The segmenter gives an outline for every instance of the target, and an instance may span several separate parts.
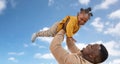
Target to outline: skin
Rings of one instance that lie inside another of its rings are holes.
[[[88,47],[87,45],[85,49],[84,47],[82,51],[81,50],[83,57],[87,60],[88,60],[92,62],[94,62],[96,58],[99,58],[100,49],[100,47],[101,49],[100,44],[96,44],[90,45],[89,43]]]
[[[83,25],[89,20],[90,16],[84,12],[81,12],[80,14],[79,12],[77,18],[79,23],[77,24],[79,25]]]

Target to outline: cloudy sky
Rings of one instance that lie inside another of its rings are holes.
[[[83,8],[92,7],[93,11],[92,9],[93,16],[85,25],[81,27],[79,31],[74,36],[75,39],[77,40],[76,45],[81,49],[86,46],[86,45],[92,43],[90,44],[97,43],[101,43],[105,45],[109,53],[109,56],[107,60],[103,63],[101,64],[120,64],[120,6],[120,0],[0,0],[0,64],[57,64],[56,60],[54,58],[50,52],[49,47],[52,38],[41,37],[36,39],[35,43],[31,43],[31,37],[32,33],[39,31],[48,29],[53,24],[57,21],[59,21],[63,19],[64,17],[68,15],[75,16],[78,11],[79,13],[80,8]],[[67,51],[67,47],[64,40],[63,45],[63,46]]]

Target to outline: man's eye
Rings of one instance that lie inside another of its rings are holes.
[[[92,45],[91,48],[94,48]]]
[[[92,46],[91,47],[92,49]]]

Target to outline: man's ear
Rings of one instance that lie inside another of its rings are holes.
[[[96,56],[92,55],[89,55],[90,58],[94,58]]]

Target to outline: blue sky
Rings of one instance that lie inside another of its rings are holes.
[[[79,13],[79,9],[82,8],[92,7],[93,16],[85,25],[81,27],[77,34],[74,35],[74,38],[77,40],[76,45],[81,49],[87,45],[87,44],[94,43],[101,43],[105,45],[108,50],[109,54],[109,58],[103,63],[101,64],[120,64],[120,6],[120,0],[0,0],[0,52],[0,64],[57,64],[56,60],[54,58],[50,52],[49,47],[52,38],[43,37],[37,38],[36,42],[35,43],[31,43],[31,37],[32,33],[39,31],[48,29],[53,24],[57,21],[59,21],[63,19],[64,17],[68,15],[75,16],[78,11]],[[64,40],[63,46],[67,51],[67,47]]]

